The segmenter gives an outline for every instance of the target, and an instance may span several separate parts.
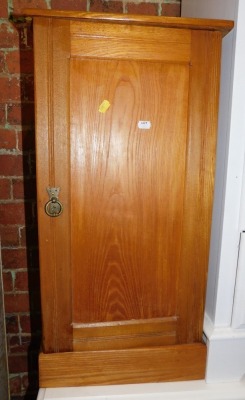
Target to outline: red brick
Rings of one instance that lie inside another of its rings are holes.
[[[3,149],[11,150],[16,149],[16,133],[14,130],[2,129],[0,127],[0,148]]]
[[[8,18],[8,1],[6,0],[1,0],[0,5],[0,18]]]
[[[24,103],[20,104],[18,103],[15,103],[7,105],[7,121],[9,124],[18,125],[34,125],[34,104],[32,103]]]
[[[18,317],[15,314],[14,316],[12,315],[8,316],[7,314],[6,319],[6,330],[7,334],[16,333],[20,332],[19,331]]]
[[[7,246],[18,246],[20,241],[19,232],[18,226],[11,226],[0,225],[0,229],[1,245],[6,247]]]
[[[38,242],[38,234],[36,225],[31,227],[26,227],[20,228],[20,245],[23,247],[27,246],[30,247],[37,246]],[[35,257],[32,253],[32,258],[35,260],[35,264],[33,265],[37,266],[38,264],[38,253]],[[32,250],[32,252],[33,253],[34,250]]]
[[[4,125],[6,122],[6,108],[5,104],[1,104],[0,102],[0,124]]]
[[[17,29],[15,28],[11,22],[5,21],[1,22],[0,20],[0,48],[14,48],[14,47],[18,48],[19,44],[19,37]]]
[[[24,183],[23,179],[13,179],[13,195],[14,199],[24,199],[25,195],[24,187]]]
[[[2,224],[11,225],[20,224],[18,225],[23,225],[26,223],[26,219],[31,219],[30,214],[26,215],[26,211],[24,202],[20,202],[22,203],[14,203],[0,204],[0,220]],[[31,211],[29,205],[29,212]]]
[[[24,334],[31,333],[37,333],[41,331],[41,315],[36,313],[37,314],[32,314],[31,318],[30,315],[19,315],[20,321],[21,332]]]
[[[123,5],[121,1],[118,1],[113,0],[105,2],[104,12],[117,13],[123,13]]]
[[[31,322],[30,315],[20,315],[20,322],[21,332],[24,333],[31,333]]]
[[[6,269],[18,269],[27,268],[27,250],[25,249],[7,249],[3,248],[2,251],[2,259],[3,267]]]
[[[11,294],[5,293],[4,297],[5,305],[5,309],[6,313],[8,313],[29,312],[29,294],[27,293],[15,294]]]
[[[136,14],[151,15],[153,16],[158,15],[158,4],[154,3],[150,3],[146,2],[147,3],[138,3],[140,4],[128,3],[127,6],[127,10],[129,14]]]
[[[9,380],[9,384],[10,390],[11,395],[18,394],[21,392],[22,385],[22,381],[20,376],[18,375],[16,376],[10,376]]]
[[[4,292],[12,292],[13,288],[13,278],[11,272],[9,272],[3,271],[2,278],[3,276],[3,282]]]
[[[7,72],[11,74],[20,73],[20,51],[18,50],[12,50],[14,51],[9,51],[6,55],[6,68]]]
[[[11,373],[21,373],[28,372],[28,359],[27,355],[9,355],[8,359],[9,371]]]
[[[35,179],[31,178],[29,179],[25,179],[24,181],[21,179],[13,179],[13,198],[16,199],[35,199],[36,197],[36,183]]]
[[[51,8],[54,9],[70,10],[79,11],[86,11],[87,5],[87,0],[51,0]]]
[[[13,336],[9,337],[8,341],[9,343],[9,351],[11,354],[22,353],[26,353],[28,352],[28,348],[30,345],[31,340],[31,336],[21,335],[17,335],[19,336]]]
[[[11,101],[20,100],[21,96],[21,91],[20,82],[18,78],[0,77],[0,85],[1,89],[0,94],[0,102],[7,102]]]
[[[181,9],[181,5],[177,3],[178,4],[165,3],[167,4],[162,4],[162,8],[161,15],[164,16],[169,16],[180,17]]]
[[[1,73],[5,73],[6,72],[5,57],[5,53],[2,51],[0,51],[0,69]]]
[[[15,283],[14,281],[15,286],[15,290],[18,291],[28,291],[28,285],[29,287],[28,280],[28,275],[27,271],[17,271],[15,277]]]
[[[91,12],[95,12],[122,13],[123,11],[123,5],[121,1],[111,1],[95,0],[91,0],[90,3],[90,10]]]
[[[26,165],[26,157],[21,156],[23,155],[2,154],[1,156],[0,154],[0,175],[7,176],[23,176],[24,168],[23,164],[25,163]]]
[[[46,9],[48,8],[46,0],[13,0],[13,12],[18,14],[19,13],[20,13],[24,10],[22,9],[29,8]]]
[[[8,179],[1,179],[0,177],[0,199],[2,200],[6,200],[11,198],[11,181]]]
[[[93,12],[103,12],[104,3],[105,3],[104,1],[100,0],[90,0],[90,10],[88,11]]]
[[[22,377],[21,382],[22,386],[22,390],[23,389],[25,390],[30,389],[30,385],[33,383],[29,381],[28,374],[24,374]]]
[[[20,344],[20,335],[9,335],[7,336],[8,348],[8,352],[11,353],[11,349],[18,347]]]
[[[20,151],[24,151],[35,150],[35,136],[34,131],[27,130],[29,131],[21,131],[17,133],[18,143],[18,148]]]
[[[8,73],[13,74],[17,73],[26,74],[33,74],[34,67],[33,66],[33,51],[29,49],[25,50],[21,50],[21,51],[17,50],[9,51],[6,55],[6,68],[8,72]]]

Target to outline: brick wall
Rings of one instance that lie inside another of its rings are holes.
[[[37,357],[40,341],[41,332],[39,288],[38,256],[36,217],[35,166],[34,135],[33,72],[32,32],[31,27],[24,24],[13,24],[9,19],[11,12],[18,13],[25,7],[40,8],[49,8],[105,12],[134,13],[152,15],[180,16],[180,0],[151,0],[147,1],[131,0],[104,0],[1,0],[0,7],[0,231],[2,246],[3,274],[7,335],[9,369],[12,400],[28,399],[35,399],[38,387],[37,372]]]

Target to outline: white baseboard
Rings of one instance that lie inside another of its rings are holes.
[[[40,389],[38,399],[36,400],[171,400],[195,400],[199,399],[206,400],[245,400],[245,382],[238,382],[218,384],[208,384],[204,381],[192,381],[190,382],[164,383],[152,384],[129,385],[109,386],[69,388],[60,388]]]
[[[207,337],[208,355],[207,359],[206,378],[207,383],[239,381],[245,378],[245,329],[234,329],[230,327],[218,328],[213,326],[212,322],[207,315],[205,316],[204,331]]]

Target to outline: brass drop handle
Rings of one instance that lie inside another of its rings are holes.
[[[52,217],[56,217],[60,216],[63,211],[63,206],[59,200],[58,197],[60,189],[61,188],[47,188],[47,191],[49,195],[50,199],[45,205],[45,211],[48,216]]]

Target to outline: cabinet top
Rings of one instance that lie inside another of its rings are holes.
[[[27,9],[23,10],[23,15],[30,17],[40,17],[57,18],[96,22],[107,22],[119,24],[130,24],[146,26],[152,26],[172,28],[176,28],[197,30],[220,31],[224,37],[234,26],[234,22],[229,20],[206,19],[175,17],[154,16],[138,15],[122,14],[106,13],[98,13],[74,11],[38,9]]]

